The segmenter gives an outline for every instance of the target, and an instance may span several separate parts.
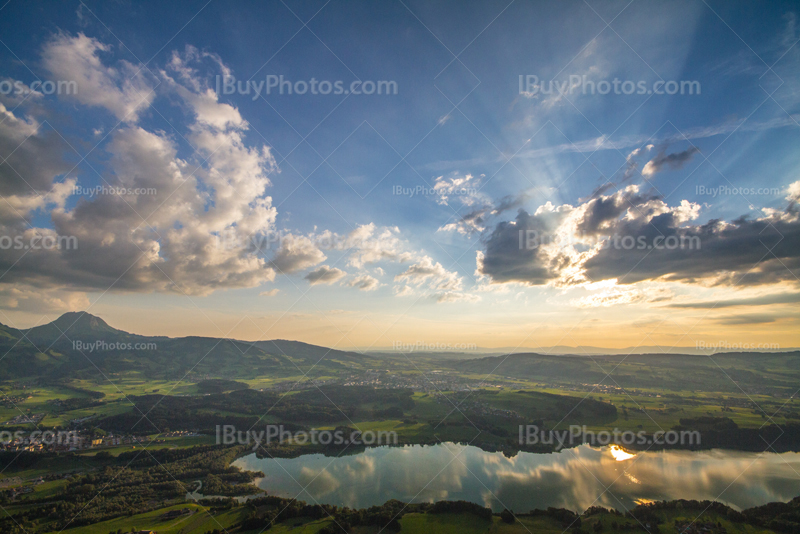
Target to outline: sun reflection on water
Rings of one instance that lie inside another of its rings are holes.
[[[616,445],[611,445],[609,449],[611,454],[617,462],[624,461],[635,457],[635,454],[628,453],[620,447]]]

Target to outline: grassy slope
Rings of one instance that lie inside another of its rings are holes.
[[[130,532],[132,528],[136,530],[154,530],[161,534],[184,534],[195,533],[200,534],[217,529],[221,531],[229,529],[244,518],[245,508],[236,508],[223,512],[212,514],[208,508],[195,504],[181,504],[138,515],[120,518],[71,529],[64,530],[63,533],[78,534],[106,534],[122,529],[123,532]],[[190,515],[164,521],[162,517],[166,511],[189,508],[195,511]]]

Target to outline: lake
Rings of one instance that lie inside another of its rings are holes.
[[[773,501],[787,501],[800,494],[800,453],[752,453],[727,450],[693,451],[665,451],[629,453],[615,446],[598,448],[586,445],[549,454],[520,453],[511,458],[467,445],[445,443],[430,446],[378,447],[350,456],[328,457],[317,454],[288,459],[257,458],[253,453],[235,461],[234,466],[266,474],[255,482],[270,494],[315,503],[361,508],[382,504],[390,499],[412,502],[432,502],[440,500],[465,500],[478,503],[498,511],[506,507],[518,512],[553,506],[580,512],[593,505],[624,510],[649,501],[679,499],[716,500],[740,510]]]

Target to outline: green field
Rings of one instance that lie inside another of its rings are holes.
[[[107,534],[121,529],[124,533],[133,530],[153,530],[163,534],[184,534],[203,533],[217,529],[223,531],[230,529],[234,525],[241,522],[244,509],[238,508],[219,513],[212,513],[208,507],[204,507],[196,504],[188,503],[160,509],[152,512],[100,522],[92,525],[67,529],[62,532],[81,534]],[[192,510],[191,514],[173,519],[162,519],[163,514],[171,510],[180,510],[186,508]]]
[[[224,532],[258,533],[258,530],[241,530],[236,527],[248,511],[243,507],[221,512],[212,512],[209,508],[194,504],[187,504],[164,508],[156,511],[99,523],[90,526],[68,529],[63,532],[79,534],[107,534],[121,529],[124,533],[132,530],[153,530],[161,534],[200,534],[217,529]],[[447,514],[407,513],[400,519],[401,531],[406,534],[518,534],[529,533],[564,534],[566,525],[550,517],[518,516],[513,524],[504,523],[497,515],[489,521],[467,514]],[[747,534],[768,534],[775,531],[749,524],[734,522],[724,515],[714,512],[706,512],[698,519],[697,512],[660,511],[656,514],[660,522],[658,531],[665,534],[680,534],[677,524],[698,523],[702,526],[713,524],[715,528],[723,527],[728,533]],[[598,513],[582,519],[579,524],[582,532],[603,532],[615,534],[644,530],[637,520],[606,513]],[[313,519],[300,517],[277,523],[268,530],[278,534],[314,534],[333,523],[330,519]],[[174,519],[163,520],[162,516],[166,511],[190,508],[193,513]],[[351,529],[352,534],[377,534],[382,530],[376,526],[359,526]]]

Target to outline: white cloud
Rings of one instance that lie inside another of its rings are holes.
[[[97,175],[82,175],[54,181],[67,170],[55,137],[44,134],[39,120],[0,108],[0,147],[16,147],[30,166],[24,168],[34,187],[4,179],[0,186],[6,188],[0,215],[0,230],[13,237],[39,233],[76,237],[78,250],[0,250],[0,271],[8,270],[3,283],[32,283],[51,292],[65,287],[76,293],[93,290],[174,292],[203,296],[218,289],[256,287],[275,279],[276,269],[289,274],[318,266],[327,259],[326,251],[344,252],[348,264],[359,271],[350,279],[345,271],[324,265],[305,275],[309,283],[338,283],[364,291],[374,291],[382,285],[377,277],[386,275],[387,264],[413,264],[395,279],[402,283],[397,295],[420,290],[443,302],[459,298],[463,279],[409,246],[397,227],[382,227],[370,222],[342,235],[328,231],[306,235],[282,233],[279,247],[271,258],[252,246],[255,237],[274,235],[277,212],[268,193],[271,175],[280,172],[269,147],[247,145],[245,138],[249,126],[235,106],[220,102],[199,68],[199,63],[210,58],[216,69],[227,72],[218,57],[188,47],[183,54],[174,53],[168,63],[151,78],[146,72],[132,76],[138,67],[126,62],[105,59],[112,47],[86,35],[57,34],[43,47],[42,62],[54,77],[65,77],[71,71],[80,88],[74,98],[82,104],[106,109],[125,122],[111,131],[106,143],[95,150],[104,152],[99,170],[109,186],[122,189],[153,191],[147,194],[103,194],[68,202],[75,184],[85,187],[96,186]],[[135,124],[155,97],[135,98],[156,88],[188,117],[179,133],[197,152],[181,153],[176,135]],[[437,188],[452,202],[461,189],[479,182],[471,176],[438,179]],[[48,209],[53,228],[26,228],[23,218],[40,209]],[[470,205],[482,196],[469,193],[457,197],[462,204]],[[16,296],[8,301],[17,306],[29,297]],[[275,296],[277,289],[262,291],[260,296]],[[226,243],[246,243],[250,246],[225,247]]]
[[[462,289],[463,282],[462,278],[458,276],[458,273],[445,269],[440,263],[433,261],[429,256],[423,256],[420,260],[398,275],[393,279],[397,282],[404,282],[418,287],[424,285],[434,290],[441,291],[457,291]]]
[[[470,174],[462,175],[454,172],[450,177],[440,176],[435,178],[433,188],[438,203],[446,206],[453,196],[463,205],[470,206],[480,203],[487,203],[488,197],[479,191],[481,184],[482,175],[477,178]]]
[[[406,249],[408,245],[400,237],[400,230],[396,227],[377,227],[373,222],[359,226],[346,235],[341,235],[328,231],[310,236],[320,247],[326,250],[349,250],[348,265],[360,270],[367,265],[383,261],[398,262],[409,262],[416,256]]]
[[[280,272],[287,274],[315,266],[324,261],[327,257],[318,247],[317,243],[308,237],[290,234],[287,234],[282,237],[280,246],[270,264]]]
[[[56,35],[43,46],[42,61],[44,66],[57,81],[76,81],[77,89],[74,94],[60,95],[65,98],[72,99],[86,105],[106,108],[122,121],[135,122],[140,112],[149,107],[154,98],[153,88],[155,84],[148,76],[148,71],[141,65],[137,66],[125,61],[120,61],[116,67],[104,66],[100,58],[101,53],[110,51],[111,47],[81,33],[74,37],[64,32]]]
[[[40,289],[24,284],[18,284],[13,286],[0,285],[0,309],[23,312],[36,313],[48,313],[71,311],[87,308],[91,305],[86,293],[60,290],[50,290],[44,295]]]
[[[201,56],[194,47],[187,47],[187,53],[183,56],[177,52],[173,52],[169,67],[170,72],[176,74],[179,79],[189,87],[183,85],[162,70],[162,75],[169,87],[180,95],[190,113],[194,114],[198,124],[212,127],[219,130],[225,130],[229,128],[243,129],[247,127],[247,123],[236,108],[229,104],[218,102],[218,96],[212,88],[203,86],[195,74],[195,70],[189,64],[210,55],[206,54]]]
[[[465,301],[466,302],[477,302],[481,300],[479,296],[467,293],[452,291],[446,291],[444,292],[438,293],[433,296],[438,303],[457,302]]]
[[[598,286],[603,285],[596,293],[575,299],[570,300],[569,305],[582,308],[608,307],[618,305],[641,303],[648,303],[661,302],[670,300],[674,297],[674,293],[670,289],[663,287],[629,287],[616,285],[616,280],[609,280],[610,284],[601,283],[593,284],[587,284],[587,288],[593,285]]]
[[[54,209],[63,209],[66,201],[71,195],[76,182],[74,177],[61,182],[53,183],[49,191],[37,194],[15,194],[4,196],[3,201],[0,205],[0,224],[26,224],[26,216],[31,212],[47,208]]]
[[[277,288],[273,288],[273,289],[265,291],[259,293],[259,296],[270,297],[275,296],[281,291]]]
[[[247,147],[243,141],[247,123],[237,120],[227,104],[215,105],[199,79],[180,90],[174,81],[164,86],[172,98],[183,104],[193,119],[188,122],[186,139],[199,150],[188,158],[179,157],[176,141],[162,131],[150,131],[132,124],[114,130],[106,147],[109,185],[122,188],[154,190],[155,194],[100,195],[80,201],[74,208],[66,209],[64,201],[72,182],[54,183],[51,169],[44,202],[15,197],[16,209],[31,210],[49,202],[53,229],[26,229],[18,222],[6,222],[2,233],[22,237],[34,231],[76,237],[79,249],[4,250],[0,256],[0,268],[15,267],[5,275],[3,282],[34,281],[43,287],[67,285],[79,290],[91,288],[138,291],[173,291],[190,294],[207,294],[220,288],[253,287],[274,279],[275,273],[266,260],[249,249],[219,247],[219,235],[233,236],[242,242],[273,231],[277,212],[266,192],[270,184],[268,174],[277,168],[269,147]],[[59,34],[45,48],[45,59],[51,67],[59,60],[75,68],[85,92],[80,96],[86,104],[103,106],[120,115],[143,110],[145,105],[132,104],[132,90],[126,84],[114,85],[127,66],[103,67],[97,56],[109,47],[82,35],[75,38]],[[37,123],[15,118],[17,127],[37,133]],[[52,157],[47,151],[39,151],[47,158]],[[0,126],[0,144],[4,134]]]
[[[471,218],[463,217],[454,222],[443,225],[436,231],[445,232],[457,232],[463,235],[471,235],[477,232],[481,232],[486,228],[479,223],[482,222],[482,216],[480,219],[471,217]]]
[[[787,189],[787,193],[786,200],[796,203],[800,202],[800,180],[798,180],[789,185]]]
[[[415,292],[411,286],[407,285],[403,285],[401,286],[399,285],[394,287],[394,292],[395,296],[400,297],[412,296]]]

